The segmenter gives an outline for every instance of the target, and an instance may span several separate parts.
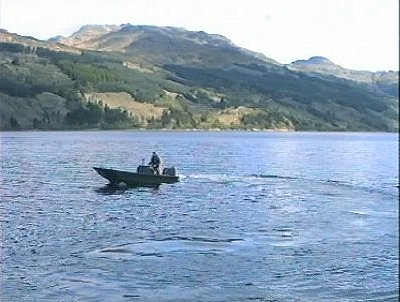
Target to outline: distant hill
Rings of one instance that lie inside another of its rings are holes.
[[[315,56],[307,60],[300,60],[293,62],[286,66],[291,70],[303,72],[316,75],[327,76],[332,76],[370,85],[383,92],[398,98],[398,71],[385,71],[375,72],[355,70],[346,69],[340,66],[335,64],[328,59],[327,58]]]
[[[46,42],[0,30],[0,98],[1,106],[0,129],[77,129],[92,128],[241,129],[306,130],[331,131],[398,131],[398,71],[374,72],[349,70],[335,64],[325,57],[315,57],[283,65],[263,55],[238,47],[226,37],[171,27],[125,25],[91,25],[85,26],[69,37],[55,37]]]

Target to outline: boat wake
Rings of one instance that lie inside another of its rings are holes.
[[[300,178],[288,176],[273,175],[265,174],[252,174],[249,176],[256,178],[264,178],[269,179],[267,178],[276,179],[287,179],[291,180],[302,179]]]
[[[222,238],[192,237],[179,236],[175,237],[170,237],[126,243],[118,245],[105,247],[89,252],[92,256],[101,257],[133,258],[139,256],[146,256],[165,257],[163,256],[179,253],[205,254],[210,253],[216,254],[221,253],[232,252],[241,248],[239,247],[245,243],[245,240],[240,238]]]
[[[354,182],[341,180],[325,179],[315,179],[303,177],[285,176],[276,175],[260,174],[251,174],[251,176],[256,178],[273,179],[277,179],[294,181],[299,182],[307,182],[308,184],[321,185],[326,185],[334,187],[352,189],[356,189],[369,192],[370,193],[376,193],[393,196],[398,194],[398,185],[394,184],[392,185],[388,184],[384,187],[371,184],[362,184]]]
[[[392,197],[398,196],[398,184],[389,185],[384,187],[371,184],[362,184],[354,182],[330,179],[315,179],[303,177],[271,174],[260,174],[238,175],[231,175],[222,173],[220,174],[194,174],[182,177],[182,180],[189,181],[193,181],[205,183],[221,184],[240,183],[258,185],[266,184],[266,180],[270,184],[274,182],[292,182],[304,184],[308,186],[316,186],[320,185],[351,190],[360,190],[365,192],[386,195]]]
[[[189,176],[188,175],[187,179],[193,179],[198,180],[202,182],[224,183],[231,182],[240,181],[242,177],[225,174],[193,174]]]

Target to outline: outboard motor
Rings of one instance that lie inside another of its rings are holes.
[[[172,167],[168,168],[164,168],[162,173],[163,175],[172,176],[176,176],[176,169],[175,167]]]

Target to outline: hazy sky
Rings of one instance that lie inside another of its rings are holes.
[[[69,35],[85,24],[118,24],[129,23],[133,24],[183,27],[189,30],[202,31],[226,36],[239,46],[262,53],[281,63],[289,63],[298,59],[306,59],[314,55],[324,56],[345,68],[369,70],[398,70],[399,58],[399,9],[398,0],[0,0],[0,28],[23,35],[28,35],[41,39],[45,39],[58,35]]]

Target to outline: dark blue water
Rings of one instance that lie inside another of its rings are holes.
[[[0,203],[1,253],[0,301],[398,301],[399,213],[398,134],[317,133],[173,132],[97,132],[1,132],[1,199]],[[181,175],[181,183],[162,186],[158,189],[142,188],[107,190],[103,179],[92,170],[93,165],[134,171],[143,158],[149,159],[152,151],[159,151],[167,166],[175,165]]]

